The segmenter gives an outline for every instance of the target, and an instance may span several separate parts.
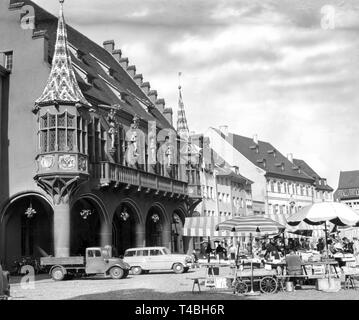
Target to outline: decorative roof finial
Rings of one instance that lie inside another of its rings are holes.
[[[92,105],[85,99],[77,82],[73,68],[70,54],[67,41],[67,34],[66,25],[63,12],[63,8],[64,0],[59,0],[60,4],[60,9],[54,54],[52,62],[52,68],[45,88],[40,98],[35,103],[36,106],[56,104],[70,104],[90,106]]]

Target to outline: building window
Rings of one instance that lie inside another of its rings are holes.
[[[87,134],[85,122],[82,118],[77,118],[76,122],[76,116],[72,115],[65,111],[63,114],[55,115],[47,113],[40,118],[40,149],[42,153],[60,151],[67,152],[72,151],[86,153],[86,136]]]
[[[7,52],[4,52],[3,55],[3,65],[6,69],[11,71],[13,67],[13,52],[11,51]]]
[[[270,186],[270,191],[273,192],[274,192],[274,183],[272,180],[269,182]]]

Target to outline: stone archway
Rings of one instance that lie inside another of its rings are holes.
[[[1,223],[1,236],[2,255],[1,259],[7,268],[11,268],[15,260],[17,260],[22,257],[27,257],[38,258],[45,255],[54,255],[53,228],[53,208],[45,198],[35,193],[21,195],[9,202],[3,213]]]
[[[164,246],[170,249],[170,227],[167,219],[166,218],[164,210],[160,206],[154,205],[149,209],[146,220],[146,246]]]
[[[70,229],[70,255],[84,255],[86,248],[97,246],[101,246],[103,242],[101,238],[102,234],[103,226],[106,226],[107,222],[106,216],[101,207],[95,200],[89,197],[84,197],[75,201],[71,208]]]
[[[112,245],[116,254],[120,256],[124,254],[125,250],[131,248],[136,247],[140,247],[144,245],[142,231],[140,217],[139,213],[137,209],[134,205],[127,201],[123,201],[116,209],[113,217],[112,226]]]

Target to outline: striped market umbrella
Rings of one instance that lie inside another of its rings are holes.
[[[237,232],[250,234],[255,233],[259,234],[278,233],[284,230],[285,226],[271,219],[262,216],[257,215],[236,217],[232,219],[223,222],[216,225],[216,230],[221,231],[221,230],[228,231],[233,231]]]

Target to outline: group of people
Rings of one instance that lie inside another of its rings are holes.
[[[212,256],[217,260],[235,260],[237,253],[237,248],[240,253],[244,252],[255,257],[261,257],[265,259],[279,259],[293,252],[304,251],[317,251],[321,254],[326,254],[326,247],[324,238],[320,238],[316,240],[313,238],[288,238],[290,239],[279,236],[272,238],[253,238],[252,241],[239,248],[232,242],[227,242],[225,241],[219,242],[215,248],[212,247],[210,242],[204,243],[201,252],[203,256],[205,256],[209,263]],[[328,245],[329,256],[333,256],[337,253],[350,253],[354,255],[359,266],[359,239],[355,238],[351,241],[346,237],[341,238],[337,235],[332,235],[329,236],[327,241]],[[194,250],[193,254],[194,260],[198,260],[198,255]]]

